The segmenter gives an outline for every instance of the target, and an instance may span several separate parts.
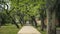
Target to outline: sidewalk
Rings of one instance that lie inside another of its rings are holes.
[[[37,29],[32,26],[23,26],[21,30],[19,30],[18,34],[41,34]]]

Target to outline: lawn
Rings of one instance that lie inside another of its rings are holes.
[[[46,34],[46,29],[43,31],[41,31],[41,27],[42,26],[38,25],[37,30],[42,34]]]
[[[17,34],[20,29],[16,28],[16,26],[14,25],[5,25],[7,26],[2,26],[0,29],[0,34]]]

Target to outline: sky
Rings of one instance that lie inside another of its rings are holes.
[[[10,4],[9,0],[4,0],[7,4],[9,6],[8,9],[9,10],[10,10],[10,6],[11,2]],[[1,12],[3,6],[4,9],[4,5],[2,4],[0,4],[0,10]],[[5,4],[5,9],[7,9],[7,6]],[[0,0],[1,2],[2,0]]]

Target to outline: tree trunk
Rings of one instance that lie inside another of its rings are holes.
[[[44,15],[42,13],[40,17],[41,17],[41,30],[43,31],[45,26],[44,21]]]
[[[19,27],[19,26],[15,21],[14,19],[10,14],[8,10],[8,5],[6,3],[7,8],[6,13],[12,20],[13,22],[17,27],[18,29]],[[13,9],[14,9],[14,8],[13,7]],[[11,11],[12,11],[12,10],[11,9]]]
[[[58,4],[58,9],[57,13],[58,17],[57,15],[59,23],[58,25],[60,28],[60,4]]]
[[[1,23],[2,19],[1,18],[1,14],[0,17],[0,29],[1,27]]]
[[[55,21],[55,11],[53,12],[50,10],[48,10],[47,13],[47,20],[48,18],[47,23],[47,34],[56,34],[56,30]]]
[[[58,18],[59,23],[58,25],[60,28],[60,18]]]
[[[16,23],[14,18],[13,17],[9,15],[13,22],[17,27],[18,29],[19,27],[20,26]]]
[[[33,23],[32,17],[30,21],[30,22],[32,25],[33,26],[34,26]]]
[[[13,22],[17,27],[18,29],[19,27],[19,26],[15,21],[15,19],[10,15],[11,14],[6,11],[7,15],[11,18]]]
[[[55,13],[56,15],[55,10],[52,14],[52,34],[56,34],[56,25],[55,21],[56,19],[55,20],[55,16],[56,18]]]
[[[34,23],[33,23],[35,27],[37,27],[37,23],[35,19],[35,16],[31,16],[32,20]]]
[[[23,25],[21,16],[19,20],[19,21],[21,25],[22,27]]]

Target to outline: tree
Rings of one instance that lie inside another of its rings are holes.
[[[56,12],[56,10],[57,6],[56,3],[57,1],[48,0],[50,1],[46,0],[49,2],[47,4],[49,5],[47,10],[46,13],[47,11],[47,20],[48,18],[47,23],[47,34],[56,34],[56,26],[55,22],[56,14],[55,16]],[[53,2],[53,3],[52,4],[52,2]],[[49,3],[50,3],[51,4],[49,4]]]
[[[56,16],[58,20],[59,23],[58,24],[59,28],[60,26],[60,7],[59,9],[60,5],[59,1],[60,2],[59,0],[58,0],[57,4],[58,10],[57,8]]]
[[[1,15],[2,23],[1,24],[5,24],[5,22],[9,15],[9,18],[11,18],[14,24],[17,26],[17,28],[19,28],[19,26],[17,25],[17,23],[15,22],[15,20],[12,15],[10,15],[11,11],[14,10],[14,8],[9,11],[9,5],[8,5],[8,2],[7,2],[8,0],[5,1],[5,0],[1,0],[0,2],[1,2],[1,3],[3,6],[1,7],[3,9],[3,12],[1,11],[1,14],[2,16]],[[7,16],[7,18],[5,18]],[[5,15],[7,15],[5,16]]]
[[[40,9],[39,7],[38,12],[40,16],[40,18],[39,18],[41,22],[41,30],[43,31],[44,30],[46,26],[44,22],[44,21],[46,17],[46,13],[45,12],[46,8],[45,4],[46,4],[45,0],[40,1],[42,2],[40,5]]]

